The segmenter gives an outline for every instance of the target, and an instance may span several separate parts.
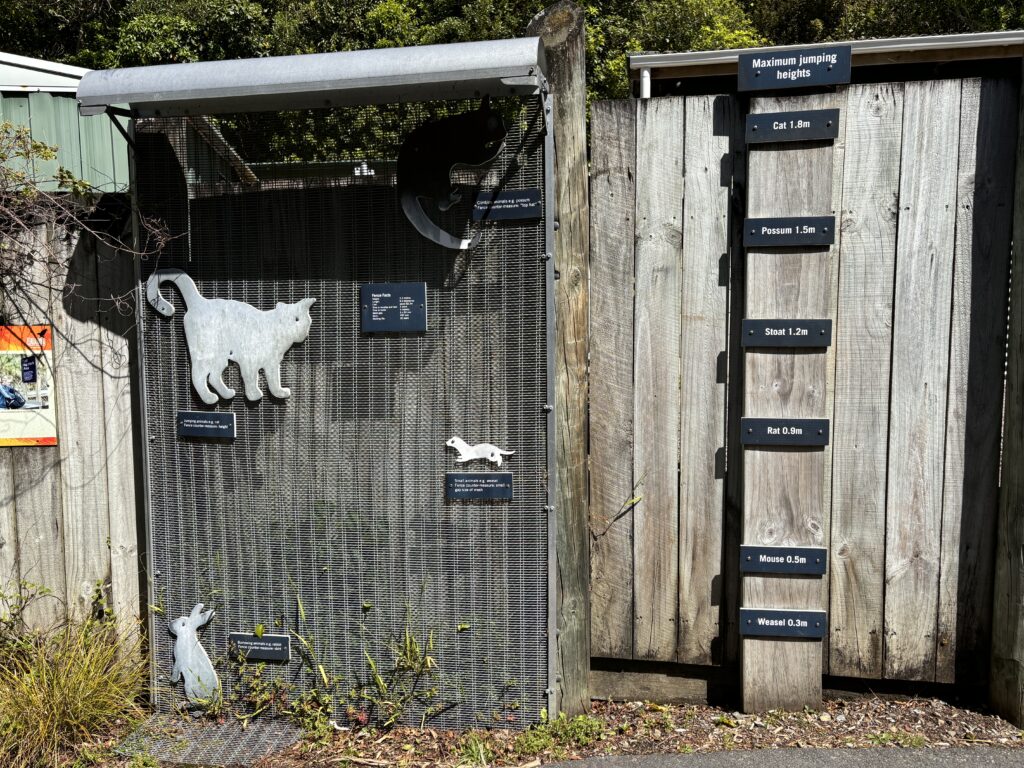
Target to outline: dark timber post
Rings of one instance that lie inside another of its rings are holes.
[[[558,622],[558,696],[561,710],[572,716],[589,708],[589,561],[587,475],[588,305],[589,219],[586,150],[584,12],[573,2],[560,1],[541,12],[528,24],[527,34],[540,36],[544,42],[550,88],[554,96],[555,191],[556,231],[555,265],[559,278],[556,287],[556,410],[558,487],[554,503],[557,522]]]
[[[1002,467],[1002,482],[998,523],[994,589],[992,658],[990,674],[990,694],[992,707],[1001,715],[1019,726],[1024,724],[1024,264],[1021,255],[1024,250],[1024,152],[1024,100],[1023,98],[1018,140],[1013,228],[1014,257],[1012,271]]]

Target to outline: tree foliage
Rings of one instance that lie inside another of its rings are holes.
[[[415,45],[520,36],[530,19],[548,3],[541,0],[276,0],[6,0],[0,6],[0,50],[96,68]],[[703,50],[769,44],[809,43],[854,38],[998,30],[1019,27],[1024,21],[1024,0],[690,0],[582,0],[588,19],[588,79],[592,98],[622,97],[627,93],[626,54],[633,51]]]

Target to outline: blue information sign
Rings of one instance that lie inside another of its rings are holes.
[[[814,610],[766,609],[740,608],[740,627],[741,635],[751,637],[789,637],[819,639],[825,637],[827,630],[827,619],[825,611]]]
[[[37,381],[37,358],[34,356],[23,356],[21,359],[21,377],[23,383],[32,383]]]
[[[447,472],[446,477],[446,499],[451,500],[481,500],[488,501],[511,500],[513,496],[513,472]]]
[[[181,411],[177,412],[177,433],[179,437],[211,438],[220,439],[234,439],[236,435],[235,426],[235,414],[228,412]]]
[[[754,53],[738,55],[738,91],[757,91],[787,89],[849,83],[851,75],[851,47],[847,45],[814,48],[765,50]]]
[[[363,333],[410,333],[425,332],[427,328],[427,307],[426,284],[422,282],[416,283],[379,283],[365,284],[360,287],[361,329]]]

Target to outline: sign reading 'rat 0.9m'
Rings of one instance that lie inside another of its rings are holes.
[[[835,46],[833,47],[767,51],[738,55],[738,91],[774,90],[849,83],[851,74],[851,46]]]

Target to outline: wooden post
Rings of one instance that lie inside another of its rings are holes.
[[[1016,184],[1014,203],[1013,238],[1016,253],[1013,266],[1010,306],[1010,320],[1005,403],[1002,479],[995,570],[992,657],[990,676],[990,702],[996,711],[1019,726],[1024,725],[1024,556],[1024,412],[1024,266],[1021,254],[1024,241],[1024,98],[1018,124]]]
[[[588,305],[589,221],[586,145],[586,112],[584,11],[573,2],[561,1],[545,9],[528,24],[527,34],[540,36],[544,42],[549,86],[554,96],[555,192],[556,230],[555,267],[560,277],[556,285],[556,411],[558,488],[554,504],[557,517],[558,625],[558,695],[560,710],[573,715],[589,709],[589,560],[587,470]]]
[[[744,452],[744,543],[749,545],[828,546],[825,489],[826,451],[816,447],[748,447]],[[833,180],[833,143],[787,148],[769,145],[749,151],[747,217],[827,215],[838,211]],[[832,258],[833,249],[752,249],[747,251],[746,318],[829,318],[832,311]],[[801,418],[828,418],[828,356],[825,349],[761,349],[747,349],[744,362],[744,415],[750,417]],[[742,641],[743,708],[748,711],[818,707],[821,701],[822,643],[818,640],[745,637]],[[748,574],[743,577],[743,608],[826,609],[822,579],[816,578]],[[762,97],[753,100],[751,112],[836,108],[844,101],[836,93],[812,96]]]

